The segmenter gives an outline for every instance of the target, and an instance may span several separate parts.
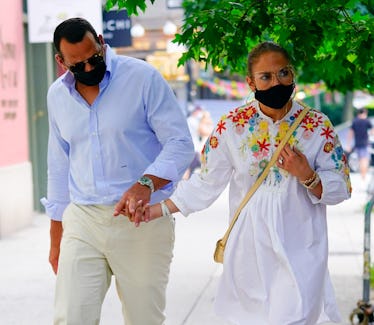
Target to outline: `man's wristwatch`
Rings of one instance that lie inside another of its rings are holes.
[[[154,191],[154,185],[152,179],[146,176],[142,176],[137,182],[142,185],[146,186],[150,188],[152,194]]]

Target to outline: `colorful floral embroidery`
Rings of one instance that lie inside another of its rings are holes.
[[[210,146],[214,149],[218,147],[219,142],[217,137],[215,136],[211,136],[209,142]]]
[[[262,139],[261,142],[259,139],[257,142],[259,146],[259,149],[262,151],[267,151],[267,152],[269,151],[270,143],[269,141],[268,143],[266,139]]]
[[[323,123],[323,118],[321,114],[320,113],[313,110],[312,110],[308,112],[308,113],[301,123],[301,127],[312,132],[317,128]]]
[[[262,170],[265,169],[269,161],[265,160],[261,160],[259,164],[259,166]]]
[[[244,127],[246,123],[247,124],[250,118],[254,115],[256,111],[255,107],[251,106],[247,106],[249,107],[240,107],[228,113],[227,118],[231,120],[235,126],[240,126]]]
[[[225,121],[221,119],[219,122],[218,122],[216,131],[220,134],[222,134],[223,131],[226,130],[226,123]]]
[[[313,133],[311,131],[307,130],[306,129],[303,133],[303,138],[306,140],[308,140],[312,137]]]
[[[331,142],[326,142],[324,146],[324,152],[329,153],[334,149],[334,144]]]
[[[282,179],[283,178],[281,172],[280,174],[279,169],[275,170],[274,171],[275,177],[275,181],[278,183],[280,183]]]
[[[302,110],[300,109],[286,119],[280,122],[276,134],[273,133],[276,128],[269,119],[263,118],[254,106],[250,105],[237,108],[221,118],[217,125],[215,132],[211,136],[205,145],[202,154],[202,171],[207,172],[206,165],[209,152],[218,148],[220,144],[220,137],[229,130],[236,134],[239,140],[237,149],[239,150],[243,162],[249,162],[248,167],[249,174],[252,176],[257,176],[261,174],[281,141]],[[341,171],[346,175],[347,185],[349,186],[349,170],[346,158],[340,143],[338,141],[331,122],[318,111],[311,109],[301,123],[300,127],[292,134],[288,142],[292,146],[296,147],[303,152],[308,142],[318,136],[324,139],[323,152],[331,157],[335,165],[336,171]],[[266,183],[273,186],[280,183],[283,179],[288,177],[289,173],[286,171],[273,166],[266,180]],[[302,138],[303,142],[299,143]]]
[[[327,140],[331,138],[332,140],[334,137],[334,132],[332,128],[329,127],[331,126],[326,126],[328,127],[322,127],[321,137],[322,136],[324,136],[326,139]]]
[[[302,127],[306,130],[313,132],[314,132],[314,128],[315,128],[314,126],[313,119],[307,116],[307,118],[306,116],[302,122]]]

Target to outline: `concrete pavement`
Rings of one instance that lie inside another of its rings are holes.
[[[220,265],[214,263],[212,257],[216,240],[223,235],[227,225],[227,190],[210,208],[185,218],[179,214],[176,215],[176,240],[167,296],[167,325],[230,325],[213,314],[213,302],[218,279],[222,270]],[[0,240],[0,325],[52,325],[54,276],[48,263],[49,229],[49,219],[44,215],[34,215],[32,226]],[[359,175],[352,173],[353,194],[351,199],[336,206],[328,206],[329,244],[329,266],[343,320],[342,325],[349,325],[349,315],[362,295],[362,266],[364,206],[368,197],[361,187]],[[101,325],[118,325],[123,324],[120,305],[116,295],[113,283],[103,305]]]

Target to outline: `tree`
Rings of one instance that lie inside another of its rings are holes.
[[[360,1],[354,0],[256,0],[184,0],[185,18],[180,34],[176,35],[174,42],[185,45],[188,50],[180,59],[180,65],[191,59],[203,62],[230,72],[236,72],[245,75],[248,50],[260,41],[273,40],[286,48],[293,58],[293,64],[298,73],[298,82],[303,83],[314,83],[323,80],[329,90],[336,90],[349,95],[351,91],[358,89],[374,92],[374,11],[373,0]],[[107,0],[107,8],[117,5],[121,8],[125,7],[129,12],[137,14],[137,9],[146,10],[146,0]]]
[[[147,0],[106,0],[105,5],[106,10],[110,10],[114,7],[118,7],[118,9],[126,8],[127,12],[129,16],[133,14],[138,15],[138,10],[145,12],[147,6],[146,1]],[[150,0],[151,4],[153,4],[155,0]]]

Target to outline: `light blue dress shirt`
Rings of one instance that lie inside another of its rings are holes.
[[[71,202],[84,205],[97,204],[111,205],[116,203],[125,191],[134,184],[141,175],[149,174],[172,181],[168,185],[152,194],[151,204],[170,196],[192,159],[194,150],[186,119],[170,87],[157,70],[145,62],[134,58],[116,55],[106,44],[106,57],[107,71],[99,86],[99,95],[90,106],[75,89],[75,80],[71,73],[67,72],[55,81],[49,89],[47,97],[49,120],[48,163],[48,197],[41,199],[47,214],[52,220],[61,220],[64,209]]]

